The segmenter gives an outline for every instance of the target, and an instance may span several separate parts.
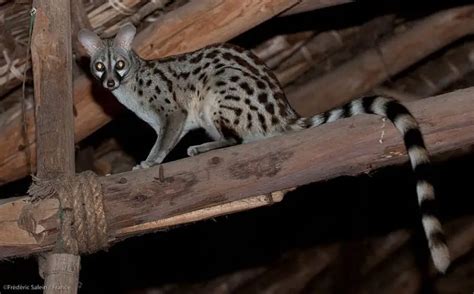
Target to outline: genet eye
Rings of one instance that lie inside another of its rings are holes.
[[[124,68],[125,66],[125,62],[121,60],[119,60],[116,64],[115,66],[117,70],[120,70]]]
[[[105,66],[102,62],[99,62],[95,63],[95,69],[100,72],[104,71],[105,70]]]

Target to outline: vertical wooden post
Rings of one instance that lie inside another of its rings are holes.
[[[72,85],[72,63],[70,5],[70,0],[34,0],[33,5],[36,10],[36,18],[32,38],[32,55],[36,110],[37,154],[37,175],[40,179],[45,180],[65,175],[73,175],[75,171],[74,156],[74,131]],[[45,280],[45,288],[44,293],[76,293],[77,291],[80,263],[80,256],[64,253],[51,253],[46,255],[42,269]]]

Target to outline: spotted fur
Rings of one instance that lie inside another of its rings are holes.
[[[214,141],[190,147],[187,153],[191,156],[214,149],[266,138],[288,132],[317,126],[343,118],[363,113],[378,114],[391,120],[403,136],[410,160],[417,178],[417,195],[422,214],[422,220],[435,266],[444,273],[449,264],[449,254],[434,204],[434,194],[429,157],[417,122],[405,107],[393,99],[372,96],[355,100],[344,106],[309,118],[301,118],[289,105],[280,85],[274,74],[252,53],[239,47],[226,44],[215,44],[190,53],[153,60],[144,60],[134,53],[131,46],[135,33],[135,27],[128,25],[122,28],[113,40],[102,40],[91,31],[81,31],[79,38],[91,57],[91,70],[93,75],[102,82],[103,86],[111,90],[118,100],[154,128],[158,137],[148,157],[136,168],[144,168],[160,163],[183,136],[190,130],[197,128],[204,128]],[[117,68],[118,61],[123,61],[126,66]]]

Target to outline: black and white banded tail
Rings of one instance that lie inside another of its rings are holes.
[[[303,118],[299,120],[300,124],[309,127],[317,126],[343,118],[350,117],[359,114],[374,114],[387,117],[402,134],[411,164],[415,174],[417,182],[416,186],[419,206],[420,206],[423,227],[427,238],[431,254],[435,267],[441,272],[445,272],[450,263],[450,258],[448,249],[440,222],[437,215],[434,190],[432,182],[432,168],[430,162],[429,155],[417,122],[410,113],[407,108],[394,99],[375,96],[370,96],[354,100],[339,108],[308,118]]]

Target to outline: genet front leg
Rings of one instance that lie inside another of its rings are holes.
[[[143,168],[147,168],[154,165],[160,164],[165,158],[168,154],[176,145],[179,141],[184,135],[183,132],[186,119],[186,113],[180,110],[178,110],[161,119],[162,122],[159,127],[157,131],[158,136],[156,141],[149,154],[146,160],[141,162],[140,165],[135,167],[134,169]]]

